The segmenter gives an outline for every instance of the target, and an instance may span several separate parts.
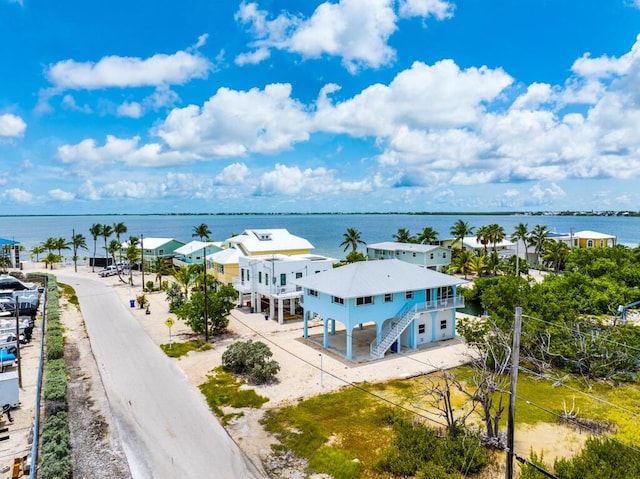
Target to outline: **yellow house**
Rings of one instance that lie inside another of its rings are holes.
[[[211,274],[220,282],[224,284],[231,284],[239,279],[239,256],[250,257],[277,255],[294,255],[309,254],[314,247],[308,240],[291,234],[285,229],[249,229],[224,241],[222,251],[207,256],[207,261],[210,266]]]
[[[616,236],[606,234],[593,231],[586,230],[573,233],[561,233],[549,233],[549,239],[559,242],[564,242],[571,248],[585,248],[589,249],[614,247],[616,244]]]
[[[587,230],[585,231],[580,231],[573,234],[573,247],[584,248],[601,248],[614,247],[616,244],[616,236],[609,235],[602,233]]]

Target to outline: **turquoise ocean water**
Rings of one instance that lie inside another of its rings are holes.
[[[93,223],[110,224],[124,222],[128,229],[124,239],[130,236],[161,237],[175,238],[187,242],[191,241],[194,226],[205,223],[212,232],[212,241],[221,241],[246,229],[275,228],[286,228],[293,234],[304,237],[315,246],[314,252],[338,258],[344,258],[343,248],[339,246],[347,228],[356,228],[365,242],[370,243],[393,240],[392,236],[400,228],[406,228],[415,236],[427,225],[438,231],[441,239],[449,237],[450,228],[460,218],[474,227],[495,223],[501,224],[509,235],[519,222],[527,223],[530,230],[537,224],[546,225],[551,232],[567,233],[571,231],[592,230],[617,236],[618,243],[633,247],[640,245],[640,217],[604,216],[453,215],[363,214],[295,215],[117,215],[95,216],[21,216],[0,217],[0,237],[19,241],[28,250],[44,241],[47,237],[71,237],[73,232],[85,234],[90,251],[94,243],[88,230]]]

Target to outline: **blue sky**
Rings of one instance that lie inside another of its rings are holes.
[[[0,0],[0,200],[10,214],[425,211],[640,210],[640,0],[413,0],[255,1],[207,0],[111,2]]]

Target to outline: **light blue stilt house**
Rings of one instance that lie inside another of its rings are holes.
[[[329,348],[329,334],[335,333],[336,322],[342,323],[346,330],[346,359],[352,360],[354,335],[365,325],[375,323],[376,337],[370,346],[370,356],[374,359],[383,357],[390,348],[398,351],[403,347],[415,349],[443,340],[455,337],[456,323],[455,316],[456,308],[464,307],[464,297],[458,294],[457,287],[468,282],[458,278],[395,259],[359,262],[296,280],[296,284],[303,288],[304,328],[304,337],[308,338],[308,321],[320,317],[323,321],[323,348]]]

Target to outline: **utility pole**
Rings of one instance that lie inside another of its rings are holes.
[[[522,307],[516,307],[515,312],[515,323],[513,336],[512,355],[510,390],[510,398],[508,416],[506,453],[507,451],[506,464],[506,479],[513,479],[514,440],[515,413],[516,401],[516,393],[519,359],[519,355],[522,315]]]
[[[16,296],[15,301],[15,308],[16,330],[16,355],[18,374],[19,388],[22,388],[22,375],[20,353],[20,330],[19,317],[20,319],[19,312],[19,296]]]
[[[140,235],[141,255],[141,263],[142,283],[142,291],[144,292],[145,283],[144,280],[144,249],[143,238],[143,234]]]

